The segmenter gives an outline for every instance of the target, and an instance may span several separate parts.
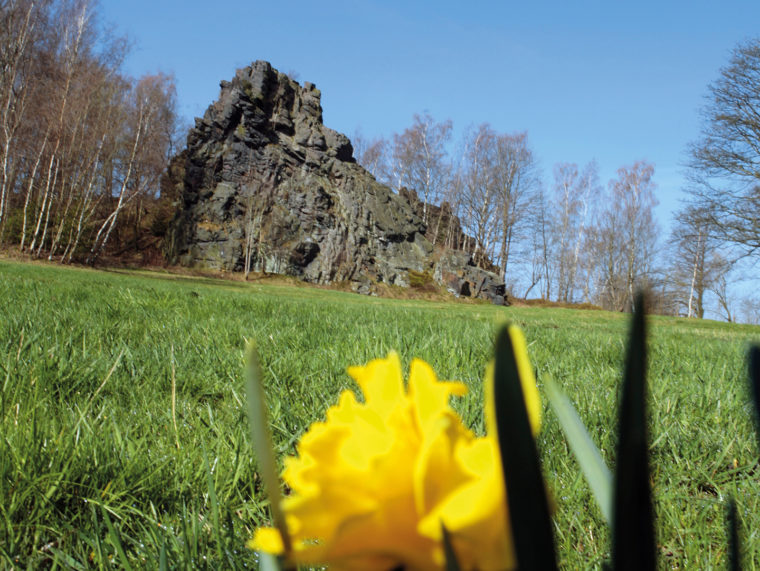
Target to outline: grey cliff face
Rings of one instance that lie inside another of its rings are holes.
[[[170,180],[182,198],[168,236],[167,255],[173,264],[242,272],[248,250],[251,270],[292,275],[313,283],[348,281],[360,284],[379,282],[408,287],[410,271],[433,272],[433,246],[425,237],[426,228],[409,201],[395,194],[355,162],[349,138],[323,125],[319,91],[311,82],[300,85],[261,60],[239,70],[230,82],[222,81],[219,99],[210,106],[188,135],[187,148],[171,162]]]

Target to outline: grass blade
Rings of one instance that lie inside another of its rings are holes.
[[[623,383],[620,408],[614,500],[612,561],[614,569],[650,570],[656,567],[655,551],[654,518],[649,480],[649,472],[645,401],[646,359],[644,296],[639,294],[636,299]]]
[[[122,348],[119,354],[104,379],[87,401],[85,406],[81,411],[78,419],[73,428],[68,432],[76,433],[78,429],[96,398],[111,377],[118,366],[127,348]],[[58,437],[59,442],[64,433],[64,430],[62,429]]]
[[[108,530],[108,536],[112,545],[116,550],[119,557],[120,561],[118,562],[123,569],[131,570],[132,568],[129,562],[120,537],[118,532],[113,525],[105,507],[101,506],[102,515]]]
[[[612,476],[599,451],[587,431],[571,402],[550,378],[544,377],[544,383],[548,400],[558,419],[561,427],[590,487],[604,518],[609,526],[612,522],[612,491],[613,487]]]
[[[206,470],[209,499],[212,515],[213,530],[216,540],[217,553],[220,563],[223,559],[223,538],[220,523],[219,507],[217,499],[213,475],[205,445],[202,445],[202,454]]]
[[[160,552],[159,553],[159,571],[168,571],[167,555],[166,546],[165,540],[162,539]]]
[[[532,434],[517,365],[517,358],[508,328],[503,328],[497,335],[494,376],[494,400],[498,437],[509,507],[509,515],[518,567],[524,569],[557,569],[549,508],[535,442]]]
[[[88,568],[69,555],[53,547],[50,552],[54,555],[53,566],[54,569],[56,565],[60,564],[66,568],[78,571],[84,571]]]
[[[188,522],[195,522],[196,520],[192,518],[186,505],[183,504],[183,511],[181,520],[182,530],[181,542],[180,542],[184,549],[186,561],[193,561],[197,560],[198,554],[198,547],[197,534],[193,533],[193,530]]]
[[[176,416],[176,372],[175,361],[174,346],[172,343],[171,348],[171,390],[172,388],[171,397],[171,408],[172,420],[175,438],[175,444],[177,449],[180,449]]]
[[[291,541],[288,533],[284,515],[281,509],[281,497],[277,467],[273,451],[266,404],[261,372],[256,349],[253,343],[249,343],[246,352],[246,366],[247,376],[246,381],[249,425],[256,458],[257,458],[259,471],[270,503],[270,508],[274,526],[279,530],[283,543],[285,558],[291,552]]]

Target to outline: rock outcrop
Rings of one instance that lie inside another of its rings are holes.
[[[456,296],[475,297],[487,299],[498,305],[508,305],[505,284],[495,273],[479,268],[475,265],[472,255],[467,252],[456,250],[447,250],[441,255],[434,268],[433,278],[437,282],[445,286],[449,292]]]
[[[187,148],[171,162],[169,179],[181,199],[167,238],[167,254],[171,263],[231,271],[243,271],[248,258],[250,270],[292,275],[313,283],[352,282],[355,289],[368,292],[373,281],[408,287],[409,271],[433,272],[433,245],[425,236],[427,228],[408,200],[395,194],[355,162],[351,143],[345,136],[323,125],[319,90],[308,82],[301,86],[266,62],[258,61],[238,71],[231,82],[222,81],[220,98],[210,106],[188,135]],[[448,266],[444,275],[457,273]],[[485,292],[491,300],[499,294]]]

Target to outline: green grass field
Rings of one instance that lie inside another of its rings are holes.
[[[628,324],[627,315],[604,312],[380,299],[305,287],[248,284],[144,272],[102,271],[0,261],[0,568],[188,568],[256,568],[256,556],[243,546],[256,526],[267,521],[267,505],[256,476],[245,413],[243,354],[246,338],[257,342],[267,387],[277,454],[293,453],[297,439],[351,383],[345,368],[397,350],[406,366],[415,355],[431,363],[440,377],[463,380],[472,390],[454,405],[474,431],[483,432],[481,381],[497,326],[509,320],[523,327],[539,380],[550,374],[569,396],[611,468],[614,464],[616,409]],[[662,568],[711,568],[725,565],[724,501],[736,497],[747,569],[760,566],[760,492],[757,440],[748,398],[745,357],[749,341],[760,342],[760,328],[653,316],[650,320],[650,437],[659,555]],[[551,411],[545,403],[545,423],[538,442],[555,512],[555,534],[561,566],[568,569],[599,568],[609,554],[609,532]]]

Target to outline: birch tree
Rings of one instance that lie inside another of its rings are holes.
[[[388,141],[382,137],[375,138],[371,140],[367,140],[358,130],[354,135],[351,140],[354,151],[354,156],[357,163],[358,163],[374,176],[376,180],[382,183],[390,185],[388,170]]]
[[[654,216],[654,208],[657,203],[654,193],[655,185],[653,181],[654,166],[644,161],[638,161],[633,166],[618,168],[618,177],[609,182],[606,208],[602,214],[594,238],[594,249],[597,262],[599,284],[597,294],[602,306],[620,311],[631,307],[636,289],[645,286],[651,274],[657,242],[658,226]]]
[[[74,144],[71,138],[70,122],[67,120],[71,104],[71,97],[76,87],[75,79],[78,72],[83,51],[87,50],[87,41],[90,37],[90,7],[87,1],[59,5],[55,20],[57,26],[55,40],[59,43],[53,54],[53,67],[50,67],[51,97],[53,104],[50,128],[51,138],[50,153],[47,166],[44,187],[37,212],[35,228],[30,245],[30,252],[38,258],[41,254],[47,235],[51,213],[58,189],[59,173],[67,162],[66,155],[72,152]]]
[[[551,261],[556,282],[556,297],[558,302],[573,302],[581,269],[581,255],[587,236],[594,200],[600,193],[596,163],[591,162],[581,171],[576,164],[562,163],[554,166],[553,201],[553,240],[555,247]]]
[[[128,220],[134,224],[133,246],[137,246],[137,237],[146,208],[156,202],[159,174],[164,170],[175,131],[173,80],[167,76],[153,76],[137,81],[125,77],[119,69],[127,48],[123,39],[104,33],[98,23],[93,3],[88,0],[0,0],[0,191],[0,241],[10,239],[32,255],[71,261],[85,250],[93,262]]]
[[[464,150],[460,175],[461,180],[462,214],[466,229],[473,237],[476,263],[482,268],[485,264],[486,257],[491,254],[497,237],[499,209],[495,173],[492,167],[496,162],[495,152],[496,148],[495,141],[498,134],[487,124],[482,124],[478,127],[470,129],[465,135]]]
[[[39,40],[45,6],[50,3],[44,1],[22,0],[4,0],[0,5],[0,242],[2,242],[6,220],[8,216],[10,194],[19,164],[15,164],[21,155],[17,149],[20,130],[27,116],[26,112],[33,81],[32,71],[36,44]]]
[[[712,234],[705,215],[692,207],[687,207],[676,214],[676,222],[669,241],[672,270],[671,274],[672,288],[682,309],[682,313],[688,317],[703,318],[707,308],[709,294],[713,292],[722,308],[729,307],[728,293],[729,275],[735,263],[720,250],[726,250],[726,245]],[[730,315],[730,310],[726,310],[726,315]],[[722,296],[724,301],[719,301]]]
[[[493,175],[496,188],[496,198],[498,206],[499,235],[498,250],[494,258],[501,269],[502,278],[506,281],[510,256],[519,232],[528,220],[528,206],[534,198],[534,192],[538,187],[538,182],[534,157],[532,152],[528,146],[527,133],[498,135],[495,140]]]
[[[413,189],[418,193],[423,204],[423,222],[428,223],[428,204],[439,204],[445,188],[450,171],[448,159],[447,145],[451,138],[452,122],[449,120],[438,123],[428,114],[421,115],[415,114],[413,118],[413,124],[400,135],[394,135],[391,156],[391,184],[397,191],[402,187]]]

